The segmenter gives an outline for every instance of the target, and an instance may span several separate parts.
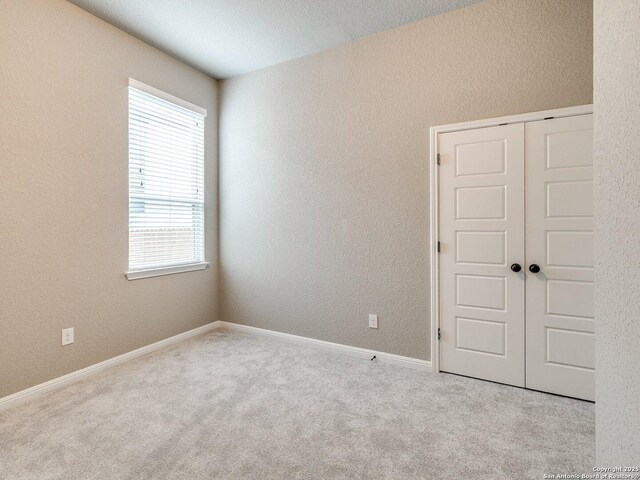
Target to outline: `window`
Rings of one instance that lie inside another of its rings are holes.
[[[206,111],[196,106],[136,81],[129,79],[129,271],[126,278],[133,279],[205,268],[204,248],[204,122]]]

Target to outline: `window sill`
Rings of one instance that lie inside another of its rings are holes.
[[[125,275],[129,281],[134,280],[153,277],[188,272],[206,269],[209,264],[208,262],[202,262],[198,263],[182,265],[149,269],[135,270],[126,272]]]

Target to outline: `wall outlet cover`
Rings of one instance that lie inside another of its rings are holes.
[[[377,329],[378,327],[378,317],[377,315],[369,314],[369,327],[372,328]]]
[[[74,329],[73,327],[71,328],[63,329],[62,332],[62,346],[68,345],[74,343]]]

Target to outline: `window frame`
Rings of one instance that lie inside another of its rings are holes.
[[[128,243],[127,270],[124,275],[129,280],[133,280],[193,271],[204,270],[209,264],[206,259],[206,159],[203,151],[203,198],[202,209],[203,261],[191,263],[166,265],[135,269],[130,268],[131,260],[131,186],[129,181],[127,182],[128,210],[128,226],[127,233]],[[128,86],[147,94],[156,97],[202,116],[207,117],[207,110],[184,100],[155,88],[131,78],[128,78]],[[128,148],[127,169],[130,174],[131,162],[131,146],[129,142],[131,107],[129,93],[129,88],[127,88],[127,97],[128,107],[127,111],[128,127],[127,131],[128,139]],[[203,128],[203,146],[205,139],[205,132]]]

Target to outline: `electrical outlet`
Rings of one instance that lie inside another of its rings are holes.
[[[369,314],[368,320],[369,322],[369,328],[372,328],[377,329],[378,327],[378,317],[377,315]]]
[[[74,329],[73,327],[71,328],[63,329],[62,332],[62,346],[68,345],[74,343]]]

